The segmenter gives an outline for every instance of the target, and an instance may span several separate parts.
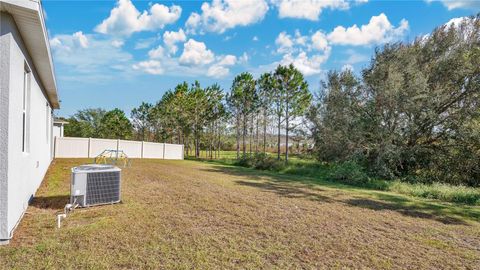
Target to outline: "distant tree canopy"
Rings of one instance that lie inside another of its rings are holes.
[[[480,184],[480,14],[458,23],[439,27],[430,34],[408,43],[396,43],[377,48],[369,66],[356,75],[350,70],[330,71],[313,98],[303,74],[292,65],[278,66],[275,70],[260,75],[257,79],[247,71],[234,77],[230,91],[226,94],[217,84],[203,87],[196,81],[190,85],[185,82],[166,92],[156,104],[144,103],[131,111],[131,121],[119,110],[88,109],[79,111],[68,120],[70,124],[65,127],[65,135],[70,136],[131,139],[185,144],[185,151],[199,158],[201,149],[207,150],[209,158],[216,157],[221,149],[236,149],[238,158],[247,158],[261,152],[276,152],[278,160],[284,155],[286,163],[290,151],[308,151],[323,162],[336,163],[348,162],[365,169],[371,176],[387,179],[428,182],[443,182],[476,186]],[[312,150],[306,148],[307,142],[314,142]]]
[[[134,108],[131,113],[131,117],[133,126],[136,131],[135,138],[139,140],[145,141],[147,139],[149,126],[152,121],[152,113],[153,105],[149,103],[142,102],[142,103],[138,108]]]
[[[116,108],[112,110],[105,113],[100,122],[99,129],[99,133],[101,138],[118,139],[130,139],[132,136],[132,126],[129,120],[125,115],[125,113],[121,110]]]
[[[65,136],[74,137],[110,138],[111,139],[130,139],[132,136],[132,126],[129,120],[125,115],[123,111],[119,109],[114,109],[110,111],[106,111],[102,109],[84,109],[86,110],[81,110],[67,120],[70,124],[65,125]]]
[[[101,135],[99,131],[100,127],[100,123],[102,119],[106,112],[105,110],[98,108],[94,109],[89,109],[81,110],[76,113],[68,119],[69,124],[65,126],[65,131],[64,129],[65,136],[78,137],[100,137]]]
[[[337,161],[354,160],[366,167],[375,175],[386,178],[402,178],[427,182],[441,181],[457,184],[480,185],[480,106],[480,20],[478,16],[474,18],[463,20],[462,24],[440,27],[428,36],[420,38],[411,43],[399,43],[387,45],[376,51],[369,67],[363,70],[361,78],[357,78],[349,71],[329,73],[327,80],[322,83],[322,90],[309,112],[316,151],[318,158],[325,161]]]

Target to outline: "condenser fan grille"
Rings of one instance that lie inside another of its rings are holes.
[[[101,172],[89,173],[87,174],[86,197],[85,197],[87,206],[88,205],[102,204],[118,202],[120,199],[120,183],[119,179],[120,175],[120,172],[116,171],[114,172]]]

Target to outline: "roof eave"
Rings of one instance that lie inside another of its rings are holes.
[[[43,9],[39,0],[0,0],[0,10],[9,12],[13,17],[27,49],[32,59],[35,69],[39,76],[42,86],[45,91],[50,104],[53,109],[60,109],[54,67],[50,48],[48,34],[45,23]]]

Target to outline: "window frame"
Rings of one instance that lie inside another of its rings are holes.
[[[32,72],[26,60],[24,64],[23,77],[22,102],[22,152],[28,154],[30,151],[30,109],[31,101],[30,103],[31,89],[31,76]]]

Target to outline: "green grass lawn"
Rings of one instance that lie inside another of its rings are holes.
[[[76,210],[65,221],[61,229],[55,229],[55,215],[68,202],[70,167],[91,161],[78,159],[60,159],[53,163],[33,202],[19,226],[10,245],[0,247],[1,268],[32,269],[118,269],[295,269],[330,268],[417,269],[421,268],[440,269],[477,268],[480,263],[480,207],[437,202],[386,192],[363,189],[308,177],[254,170],[240,167],[196,161],[134,160],[131,167],[122,171],[122,203]]]
[[[220,151],[219,155],[216,159],[227,161],[225,160],[235,160],[237,157],[237,152],[235,151],[226,150],[224,151]],[[315,160],[300,159],[294,154],[290,154],[290,159],[294,161],[307,162],[313,161]],[[210,153],[205,150],[201,150],[200,153],[200,158],[205,159],[209,159],[209,154]],[[192,151],[188,157],[192,158],[194,157],[194,153]],[[278,155],[275,153],[267,153],[270,155],[275,157]],[[286,156],[283,154],[281,154],[281,157],[283,158]],[[240,151],[240,156],[244,154]],[[247,150],[247,155],[251,155],[250,154]]]
[[[371,179],[368,183],[354,184],[356,187],[361,188],[377,190],[388,191],[411,196],[456,203],[461,203],[480,206],[480,188],[467,187],[463,186],[455,186],[444,184],[432,184],[410,183],[404,182],[397,180],[391,181],[387,181],[379,179]],[[276,173],[308,177],[309,181],[316,181],[323,182],[327,181],[334,182],[331,176],[333,170],[333,166],[328,164],[323,164],[313,159],[300,158],[295,155],[291,155],[288,165],[284,165],[277,169],[273,169]],[[204,150],[199,157],[203,161],[208,161],[221,164],[232,165],[236,165],[236,151],[221,151],[218,159],[210,159]],[[270,156],[276,157],[275,153],[269,153]],[[194,157],[186,157],[190,159],[194,159]],[[285,157],[282,154],[282,159]]]
[[[217,158],[217,159],[226,160],[232,160],[236,158],[236,151],[220,151],[219,155]],[[207,159],[209,158],[209,154],[207,151],[203,150],[201,150],[200,153],[200,158],[204,158]],[[192,151],[188,157],[191,158],[195,157],[194,156],[194,152]]]

